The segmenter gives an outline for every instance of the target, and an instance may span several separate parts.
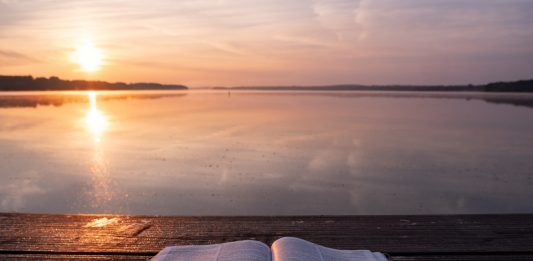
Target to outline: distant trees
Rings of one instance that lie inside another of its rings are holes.
[[[409,91],[430,92],[434,91],[443,92],[451,91],[460,92],[464,91],[487,92],[533,92],[533,80],[520,80],[522,81],[510,82],[504,82],[492,83],[484,85],[475,85],[471,84],[465,85],[360,85],[354,84],[336,85],[314,86],[251,86],[229,87],[216,87],[213,89],[224,90],[282,90],[311,91],[315,90],[320,91],[389,91]]]
[[[34,78],[31,76],[0,76],[0,91],[46,91],[53,90],[57,91],[76,90],[184,90],[189,89],[183,85],[167,85],[155,83],[135,83],[129,84],[121,82],[113,83],[102,81],[72,80],[73,81],[63,80],[55,76],[49,77],[50,78],[40,77]]]
[[[189,89],[183,85],[174,85],[154,83],[127,83],[121,82],[111,83],[103,81],[71,80],[63,80],[58,77],[54,76],[48,78],[42,77],[33,78],[32,76],[0,76],[0,91],[44,91],[53,90],[57,91],[76,90],[184,90]],[[533,80],[521,80],[513,82],[501,82],[491,83],[484,85],[452,85],[448,86],[442,85],[358,85],[354,84],[338,85],[314,86],[248,86],[225,88],[227,87],[218,87],[214,89],[258,90],[314,90],[365,91],[371,90],[378,91],[464,91],[499,92],[533,92]]]
[[[521,81],[509,82],[503,82],[491,83],[484,86],[484,91],[491,92],[533,92],[533,80],[519,80]]]

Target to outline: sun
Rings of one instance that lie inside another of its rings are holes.
[[[103,64],[103,54],[101,50],[96,48],[92,43],[88,42],[81,45],[76,48],[71,57],[73,61],[79,65],[81,70],[87,72],[94,72],[99,70]]]

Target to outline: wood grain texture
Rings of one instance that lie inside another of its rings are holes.
[[[391,261],[424,261],[422,260],[429,261],[501,261],[505,260],[510,261],[533,261],[533,255],[513,255],[509,254],[507,255],[446,255],[412,256],[408,257],[402,256],[396,256],[392,257]]]
[[[0,214],[0,253],[5,257],[52,255],[58,259],[62,256],[81,256],[98,259],[107,255],[120,256],[129,256],[143,259],[156,253],[166,245],[209,244],[248,239],[260,240],[270,245],[274,240],[284,236],[296,236],[326,246],[341,249],[367,249],[389,253],[398,260],[506,260],[505,256],[513,256],[512,260],[532,260],[533,252],[533,215],[465,215],[435,216],[313,216],[291,217],[165,217],[109,215],[56,215],[34,214],[7,214]]]
[[[30,254],[0,254],[0,260],[53,260],[57,261],[64,260],[81,260],[90,261],[113,260],[149,260],[152,256],[143,256],[121,255],[71,255],[63,254],[65,255],[43,254],[34,255]]]
[[[391,261],[425,261],[423,260],[432,261],[500,261],[504,260],[523,261],[533,261],[533,255],[477,255],[473,256],[465,255],[431,255],[429,256],[412,256],[408,257],[402,256],[398,256],[392,257]],[[16,255],[12,254],[5,254],[7,255],[0,254],[0,260],[52,260],[56,261],[65,260],[84,260],[88,261],[111,260],[147,260],[151,258],[151,256],[112,255],[39,255],[20,254]]]

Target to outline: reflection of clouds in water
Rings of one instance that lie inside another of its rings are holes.
[[[360,211],[358,214],[440,214],[467,213],[486,212],[487,209],[498,208],[502,211],[506,208],[501,204],[501,199],[488,197],[484,199],[475,196],[474,193],[462,195],[461,191],[445,184],[440,187],[436,184],[431,185],[415,183],[410,186],[399,186],[395,184],[384,184],[369,182],[365,182],[366,185],[359,186],[350,190],[350,201]]]
[[[355,174],[360,155],[360,143],[357,139],[353,139],[350,144],[349,140],[346,144],[341,144],[337,141],[333,142],[332,143],[329,148],[320,151],[312,157],[308,165],[308,170],[312,172],[331,172],[332,169],[338,169],[340,172],[344,166],[350,173]]]
[[[355,139],[351,140],[348,138],[341,137],[333,141],[328,145],[324,145],[326,148],[321,148],[316,152],[308,157],[310,157],[307,167],[308,172],[318,174],[312,176],[320,178],[331,178],[336,175],[350,173],[355,173],[358,166],[357,164],[360,156],[360,143]]]
[[[386,161],[378,156],[375,146],[372,139],[365,139],[365,145],[358,139],[349,139],[350,134],[345,133],[335,140],[324,143],[325,138],[321,138],[312,142],[323,144],[321,148],[311,151],[307,154],[302,156],[302,160],[306,159],[306,171],[285,180],[287,187],[278,187],[278,189],[287,191],[279,193],[288,195],[294,192],[305,194],[316,200],[329,199],[327,207],[323,205],[315,208],[332,209],[337,213],[366,214],[402,214],[411,213],[425,214],[468,213],[485,212],[489,209],[512,210],[505,205],[506,198],[490,192],[497,190],[498,183],[490,180],[482,182],[473,177],[462,177],[449,169],[443,169],[438,173],[430,173],[432,165],[426,166],[430,162],[434,163],[446,159],[440,158],[436,159],[429,156],[420,158],[419,154],[405,154],[390,158]],[[408,164],[403,166],[400,162],[418,162],[416,168]],[[300,195],[293,195],[293,201],[297,202]],[[486,185],[474,185],[478,183]]]
[[[220,129],[215,130],[212,132],[202,136],[196,137],[201,140],[210,139],[223,138],[227,138],[233,136],[237,136],[237,135],[245,133],[253,128],[253,126],[249,125],[244,125],[243,124],[236,126],[224,127]]]
[[[222,103],[218,96],[190,95],[186,99],[134,100],[106,102],[103,107],[116,123],[101,143],[94,143],[81,125],[70,126],[84,117],[87,104],[63,106],[59,108],[41,107],[35,110],[0,110],[1,117],[9,117],[9,124],[0,123],[0,184],[10,184],[28,170],[39,169],[38,177],[26,185],[22,181],[17,185],[26,189],[22,196],[23,210],[28,212],[83,213],[106,212],[136,214],[203,215],[387,214],[397,214],[517,212],[531,209],[531,165],[528,157],[531,153],[530,113],[526,109],[457,100],[401,99],[371,97],[354,100],[317,96],[274,96],[248,97],[235,95],[231,104]],[[12,124],[36,122],[42,119],[49,123],[27,130],[5,131]],[[7,197],[8,185],[0,185],[2,206],[15,206],[16,200]],[[243,115],[236,110],[250,108]],[[270,110],[274,104],[280,108]]]
[[[2,211],[19,211],[25,207],[27,199],[28,198],[35,195],[44,193],[44,190],[37,185],[33,180],[28,178],[22,179],[17,179],[8,184],[4,184],[0,185],[0,205]]]
[[[358,151],[353,151],[349,152],[346,160],[346,164],[352,173],[353,175],[360,160],[359,158],[360,158]]]
[[[337,132],[334,139],[327,135],[317,135],[315,140],[309,140],[307,146],[312,143],[321,145],[315,147],[311,150],[307,150],[298,160],[305,164],[303,169],[293,171],[294,174],[283,177],[285,185],[279,184],[277,186],[280,193],[292,198],[292,205],[287,208],[287,213],[307,213],[312,214],[323,210],[327,212],[342,214],[354,213],[356,207],[350,203],[350,189],[358,183],[353,173],[358,173],[358,165],[360,150],[359,142],[351,137],[351,133],[343,133]]]

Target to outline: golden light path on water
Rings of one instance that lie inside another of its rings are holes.
[[[88,111],[86,115],[86,124],[88,129],[92,134],[94,138],[95,142],[99,143],[101,140],[101,136],[103,132],[107,129],[108,125],[108,121],[106,115],[99,110],[97,106],[97,96],[95,91],[89,91],[88,94],[89,102],[90,106]]]
[[[111,180],[109,176],[108,163],[101,144],[103,134],[109,126],[107,116],[98,108],[97,101],[97,92],[93,91],[87,92],[89,103],[89,108],[85,116],[85,120],[87,131],[93,136],[94,142],[93,156],[89,163],[90,167],[91,179],[86,195],[90,198],[89,203],[91,208],[95,210],[100,210],[106,207],[113,197],[114,192],[111,185]]]

